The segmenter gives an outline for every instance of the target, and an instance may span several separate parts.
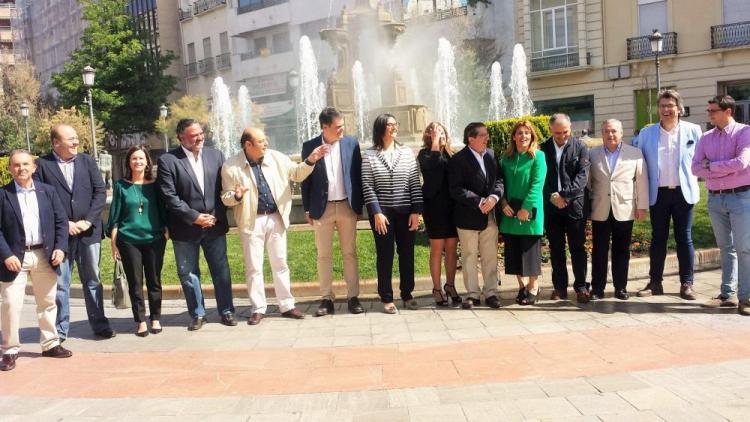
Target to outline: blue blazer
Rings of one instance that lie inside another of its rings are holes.
[[[23,263],[26,239],[20,206],[16,192],[15,182],[11,182],[0,189],[0,282],[12,282],[19,273],[8,270],[2,261],[14,255]],[[36,181],[34,183],[39,208],[40,228],[45,255],[51,262],[52,252],[57,249],[68,252],[68,220],[63,206],[53,186]],[[59,267],[52,267],[56,272],[60,274]]]
[[[679,151],[679,177],[682,194],[688,204],[696,204],[699,200],[699,191],[698,180],[692,173],[691,166],[697,143],[703,134],[701,128],[696,124],[680,120],[678,125]],[[660,168],[658,149],[660,137],[660,124],[657,123],[642,130],[632,143],[642,151],[648,169],[649,183],[649,206],[653,206],[657,199],[659,183],[659,166]]]
[[[358,142],[354,138],[346,136],[340,140],[341,159],[344,175],[344,185],[349,205],[356,214],[362,214],[363,196],[361,184],[361,176],[362,158]],[[313,171],[302,183],[301,187],[304,210],[308,212],[312,219],[320,219],[325,211],[328,200],[328,181],[325,160],[321,159],[317,162]],[[321,135],[303,143],[301,155],[302,159],[306,159],[314,149],[322,144],[322,135]]]
[[[221,191],[221,169],[224,162],[224,156],[222,152],[216,149],[204,146],[202,150],[202,160],[204,168],[204,192],[201,192],[195,173],[182,147],[178,147],[162,155],[158,161],[158,174],[157,181],[163,202],[167,212],[167,224],[171,239],[179,241],[198,241],[204,237],[213,238],[225,235],[228,231],[228,225],[226,213],[226,207],[220,199]],[[200,213],[210,214],[217,218],[216,224],[208,229],[204,229],[194,223]]]
[[[37,169],[34,175],[35,180],[52,186],[59,197],[69,221],[87,220],[93,225],[86,231],[70,239],[71,247],[71,253],[75,252],[75,242],[80,242],[85,245],[99,243],[103,237],[103,226],[102,215],[106,202],[106,186],[94,158],[84,153],[77,154],[74,164],[74,176],[73,189],[69,188],[61,171],[54,155],[51,153],[36,160]]]

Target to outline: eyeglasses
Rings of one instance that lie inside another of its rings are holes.
[[[723,111],[725,110],[719,109],[709,109],[711,108],[705,110],[709,114],[711,114]]]
[[[399,123],[395,122],[393,123],[387,123],[386,126],[389,127],[399,127]]]

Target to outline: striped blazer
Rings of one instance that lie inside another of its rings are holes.
[[[415,157],[411,149],[396,143],[394,152],[392,165],[388,163],[381,150],[371,147],[364,151],[362,163],[362,187],[365,204],[370,215],[382,213],[384,209],[388,209],[399,214],[423,213],[423,202],[418,169]]]

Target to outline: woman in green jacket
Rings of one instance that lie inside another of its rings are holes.
[[[501,201],[500,208],[502,215],[500,230],[504,239],[504,252],[505,274],[516,275],[519,285],[519,291],[516,299],[517,303],[524,305],[536,304],[539,294],[538,277],[541,273],[541,241],[544,225],[542,190],[547,170],[544,153],[538,149],[538,140],[530,121],[520,121],[514,125],[506,152],[500,163],[504,178],[504,197]],[[528,277],[528,283],[524,282],[524,277]]]

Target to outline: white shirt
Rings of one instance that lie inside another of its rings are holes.
[[[201,193],[205,194],[204,183],[204,169],[202,159],[202,149],[196,159],[192,151],[187,150],[184,146],[181,146],[187,157],[194,172],[200,188],[201,189]]]
[[[659,178],[659,187],[673,187],[680,186],[679,173],[678,175],[679,161],[679,126],[675,126],[671,131],[667,131],[660,126],[660,135],[658,148]]]
[[[556,156],[556,162],[558,171],[557,172],[557,176],[558,192],[562,190],[560,178],[560,171],[561,173],[560,166],[561,158],[565,147],[567,144],[567,139],[566,141],[562,146],[558,146],[558,144],[553,140],[553,144],[555,148]]]
[[[31,246],[38,245],[42,243],[40,224],[40,217],[38,201],[33,182],[30,188],[24,188],[14,182],[22,216],[23,226],[25,237],[25,246]]]
[[[342,167],[340,140],[327,145],[324,139],[321,144],[329,146],[329,153],[324,156],[324,160],[328,179],[328,201],[339,201],[347,198],[343,177],[343,165]]]
[[[486,153],[486,150],[481,153],[481,154],[476,152],[475,150],[469,147],[470,150],[478,162],[482,171],[483,175],[486,177],[487,175],[485,165],[483,158]]]
[[[58,155],[53,151],[53,154],[63,175],[70,190],[72,191],[74,179],[74,163],[76,156],[74,156],[68,160],[64,160]]]

